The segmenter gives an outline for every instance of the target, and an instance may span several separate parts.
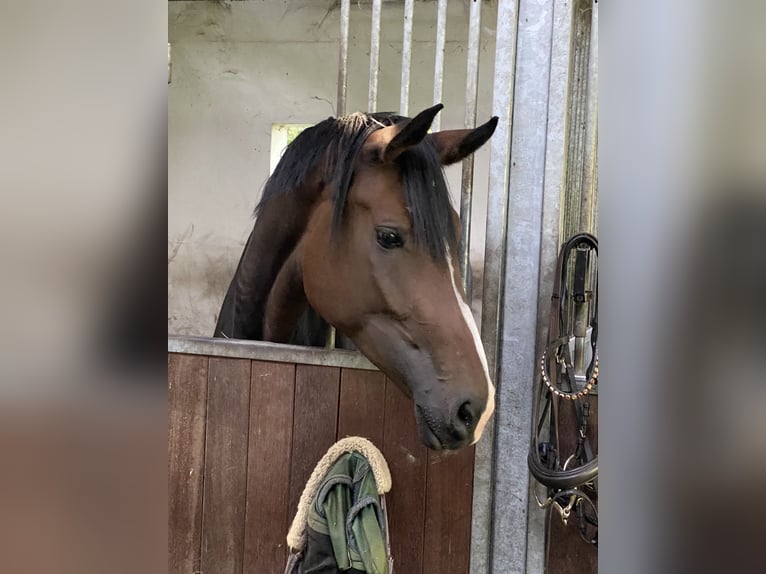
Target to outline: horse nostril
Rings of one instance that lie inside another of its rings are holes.
[[[475,417],[474,416],[472,405],[468,400],[459,407],[457,415],[459,420],[464,424],[467,430],[470,430],[473,426]]]

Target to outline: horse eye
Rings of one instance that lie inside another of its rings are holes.
[[[377,232],[377,240],[381,247],[385,249],[393,249],[402,247],[404,245],[404,241],[397,231],[389,228],[380,228],[376,230]]]

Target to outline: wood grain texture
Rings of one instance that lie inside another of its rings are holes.
[[[302,365],[296,365],[294,417],[292,437],[292,453],[288,509],[291,522],[295,513],[301,493],[316,464],[336,440],[340,377],[340,368]]]
[[[401,573],[428,574],[435,571],[424,569],[423,565],[425,505],[428,451],[419,439],[415,422],[413,402],[391,380],[386,381],[384,440],[382,451],[388,463],[392,477],[392,491],[386,496],[391,532],[392,554],[394,558],[394,570]]]
[[[546,573],[551,574],[596,574],[598,570],[598,552],[596,547],[583,541],[577,530],[576,517],[573,513],[567,526],[563,524],[557,511],[553,510],[549,515],[547,555],[547,566]]]
[[[470,551],[474,450],[473,446],[456,451],[429,451],[426,496],[424,554],[424,573],[435,572],[447,574],[463,574],[468,572],[470,563]]]
[[[567,527],[561,522],[559,514],[554,509],[549,518],[547,564],[548,574],[595,574],[597,570],[598,551],[596,547],[585,542],[581,537],[577,529],[577,518],[573,512]],[[565,453],[573,453],[576,446],[578,429],[576,416],[571,402],[563,400],[564,404],[560,410],[560,439]],[[594,455],[598,455],[598,396],[594,395],[589,398],[590,408],[587,431]],[[587,492],[597,506],[598,499],[591,490]]]
[[[318,460],[337,439],[350,435],[364,436],[380,447],[391,468],[393,487],[387,499],[396,572],[410,574],[455,573],[468,571],[470,538],[473,448],[450,454],[430,451],[419,441],[411,399],[379,372],[236,359],[173,354],[169,355],[169,489],[170,493],[169,572],[188,574],[196,571],[232,574],[283,572],[286,556],[285,536],[304,486]]]
[[[288,506],[295,381],[295,368],[293,364],[252,361],[248,463],[247,504],[244,546],[244,573],[283,573],[287,558],[286,534],[289,527]]]
[[[210,357],[208,378],[208,398],[205,461],[201,571],[206,573],[227,574],[242,574],[245,520],[251,361],[244,359],[227,359]]]
[[[560,451],[564,460],[571,454],[575,452],[579,435],[579,426],[573,402],[565,399],[559,399],[559,431]],[[593,395],[588,398],[590,410],[587,422],[587,434],[594,454],[598,453],[598,395]]]
[[[380,450],[383,446],[383,436],[385,405],[385,397],[386,379],[382,373],[352,369],[343,369],[341,373],[340,400],[337,437],[339,439],[349,436],[359,436],[367,438]]]
[[[168,573],[173,574],[186,574],[200,569],[205,431],[208,358],[203,356],[172,354],[168,356],[168,515]]]

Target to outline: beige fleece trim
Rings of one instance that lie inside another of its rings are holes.
[[[296,513],[287,536],[287,544],[292,550],[302,551],[306,543],[306,527],[308,512],[326,474],[339,458],[346,453],[357,452],[362,455],[368,460],[375,479],[378,493],[383,494],[389,491],[391,487],[391,476],[387,463],[382,454],[368,439],[361,437],[347,437],[332,445],[316,466],[302,493]]]

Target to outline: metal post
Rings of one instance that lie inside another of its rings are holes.
[[[444,64],[444,58],[446,39],[447,0],[438,0],[437,9],[437,23],[434,74],[433,104],[441,103],[442,95]],[[441,126],[441,115],[438,113],[432,124],[432,131],[439,131]]]
[[[470,6],[469,27],[467,58],[466,91],[464,127],[469,128],[475,127],[476,121],[481,21],[481,1],[473,1]],[[473,183],[474,155],[472,154],[463,160],[462,165],[460,216],[462,227],[460,253],[460,267],[463,279],[463,284],[468,300],[470,300],[472,288],[470,273],[470,243]]]
[[[597,87],[589,88],[591,81],[597,82],[596,56],[591,45],[592,40],[597,39],[597,30],[593,28],[593,19],[597,14],[598,4],[593,0],[575,0],[572,18],[572,31],[570,48],[572,61],[570,79],[570,92],[568,96],[569,114],[569,125],[566,191],[562,213],[561,240],[565,240],[573,234],[582,231],[589,231],[590,215],[595,203],[591,185],[594,181],[596,160],[595,149],[596,135],[595,110],[597,99]],[[585,187],[590,184],[591,190]]]
[[[584,119],[585,123],[583,162],[582,196],[580,210],[580,230],[595,234],[595,213],[597,202],[597,142],[598,124],[597,120],[598,98],[598,4],[597,0],[591,0],[590,44],[589,49],[585,111]]]
[[[350,17],[350,0],[341,0],[340,15],[340,41],[338,72],[338,87],[336,109],[336,116],[339,117],[346,115],[347,75],[349,25]],[[325,346],[331,349],[335,349],[336,332],[334,327],[328,326],[327,336]]]
[[[503,300],[502,349],[496,404],[494,455],[491,572],[509,574],[527,574],[527,521],[530,483],[527,462],[536,360],[535,352],[542,235],[549,232],[542,228],[544,197],[546,137],[553,22],[553,3],[548,0],[526,0],[519,5],[514,94],[513,124],[511,139],[511,167],[508,185],[507,227],[509,231],[506,246]]]
[[[370,57],[369,61],[370,65],[368,100],[368,112],[372,112],[377,111],[377,102],[379,63],[381,20],[381,16],[382,0],[373,0],[371,23],[371,34]]]
[[[350,0],[341,0],[340,17],[340,43],[338,73],[338,88],[336,108],[336,115],[339,117],[345,115],[346,111],[347,77],[348,48],[350,5]]]
[[[401,81],[400,104],[399,112],[403,116],[408,116],[411,61],[413,20],[414,4],[414,0],[405,0],[403,20],[402,63]]]
[[[572,0],[554,0],[553,32],[551,43],[551,60],[549,81],[545,157],[545,172],[542,213],[542,228],[540,252],[540,273],[537,308],[537,320],[538,328],[536,348],[536,357],[540,356],[545,346],[550,308],[550,300],[560,242],[559,233],[563,196],[566,180],[568,129],[568,98],[571,67],[571,51],[572,19],[574,7]],[[533,496],[530,495],[527,528],[527,574],[543,573],[545,561],[545,512],[538,508]]]
[[[507,197],[510,168],[510,149],[518,19],[518,0],[499,0],[497,10],[497,28],[492,113],[499,117],[498,125],[490,143],[490,157],[481,333],[491,375],[496,383],[500,356],[499,337],[503,327],[503,317],[501,312],[507,228]],[[493,457],[495,425],[490,423],[476,446],[472,515],[471,552],[471,574],[486,574],[490,572],[491,562],[490,550],[492,538]]]

